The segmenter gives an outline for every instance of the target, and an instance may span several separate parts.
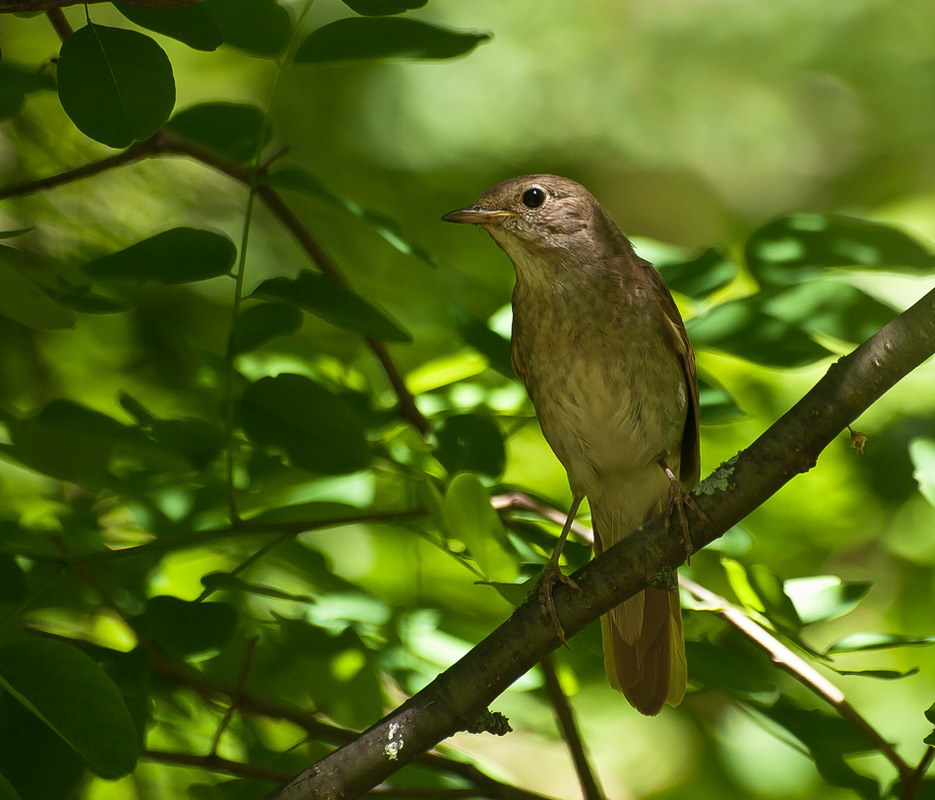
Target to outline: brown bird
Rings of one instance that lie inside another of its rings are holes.
[[[608,212],[577,182],[551,174],[516,177],[487,189],[472,207],[448,213],[445,221],[482,225],[513,262],[516,274],[513,302],[512,362],[534,404],[543,434],[566,469],[574,499],[564,529],[544,575],[541,589],[545,610],[564,639],[551,605],[551,583],[565,579],[557,567],[560,552],[582,498],[589,497],[598,554],[663,510],[669,515],[676,506],[685,531],[683,503],[693,505],[683,490],[696,484],[699,474],[698,394],[694,356],[681,316],[660,274],[633,249]],[[607,678],[639,712],[656,715],[666,701],[676,706],[684,697],[687,673],[679,598],[673,588],[649,588],[621,604],[601,620]]]

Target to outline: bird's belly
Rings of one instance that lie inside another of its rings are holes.
[[[617,345],[612,352],[576,352],[565,358],[556,355],[560,350],[545,350],[554,356],[539,363],[527,364],[537,374],[533,381],[527,381],[544,436],[567,470],[572,487],[590,493],[610,475],[633,472],[652,464],[659,455],[677,450],[684,426],[687,403],[687,395],[681,367],[674,356],[652,349],[627,352]]]

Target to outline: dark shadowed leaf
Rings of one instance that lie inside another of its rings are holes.
[[[411,341],[412,336],[361,296],[323,275],[303,270],[296,279],[276,278],[262,282],[253,292],[254,297],[285,302],[309,312],[336,326],[355,331],[386,341],[406,342]]]
[[[0,603],[15,603],[25,598],[29,588],[29,581],[26,574],[13,557],[6,555],[0,555]]]
[[[779,629],[792,633],[798,632],[802,626],[795,607],[785,592],[783,581],[764,565],[760,564],[753,564],[749,570],[749,577],[752,585],[765,607],[765,616]]]
[[[746,416],[744,412],[736,403],[729,393],[723,388],[699,379],[698,381],[700,408],[700,420],[702,424],[707,425],[721,424],[735,421]]]
[[[340,209],[361,220],[400,252],[420,258],[431,266],[438,266],[434,256],[426,250],[405,237],[396,221],[381,213],[361,206],[354,201],[333,193],[313,174],[303,169],[295,167],[285,167],[270,174],[266,179],[267,184],[275,188],[299,192],[318,198]]]
[[[750,236],[745,247],[745,258],[749,268],[762,284],[775,286],[795,284],[824,268],[833,267],[874,267],[917,274],[930,274],[935,268],[935,256],[906,234],[894,228],[874,222],[836,215],[795,214],[769,222]]]
[[[97,25],[89,23],[66,38],[61,47],[57,68],[58,90],[63,108],[78,128],[89,137],[112,147],[120,148],[152,136],[168,118],[175,103],[175,83],[171,65],[163,50],[150,38],[137,32]]]
[[[231,345],[232,353],[237,354],[256,349],[275,337],[288,335],[297,331],[302,325],[302,311],[295,306],[277,303],[263,303],[251,307],[240,313],[235,324]]]
[[[0,66],[0,119],[14,115],[23,107],[27,95],[32,92],[44,89],[55,90],[55,82],[51,75],[45,72],[40,73],[39,68],[22,65],[4,61]]]
[[[28,227],[24,228],[0,231],[0,240],[19,236],[34,230],[34,227]]]
[[[113,779],[129,773],[134,768],[138,755],[136,730],[126,706],[117,688],[99,665],[75,648],[57,641],[38,639],[27,639],[0,646],[0,683],[35,715],[41,719],[89,763],[92,769],[100,776]]]
[[[370,463],[370,452],[360,421],[340,398],[308,378],[293,373],[260,379],[246,390],[240,404],[241,422],[248,437],[257,444],[282,450],[287,454],[293,466],[325,474],[341,474],[365,468]]]
[[[747,299],[728,302],[713,308],[706,313],[689,321],[687,327],[691,340],[696,347],[709,347],[726,352],[752,362],[768,366],[789,368],[803,366],[828,357],[831,353],[818,343],[795,323],[773,317],[760,311],[757,299]]]
[[[202,3],[155,8],[142,8],[119,2],[113,2],[114,7],[125,17],[137,25],[157,33],[176,39],[194,49],[205,51],[214,51],[224,42],[220,25],[208,4]]]
[[[264,114],[258,107],[242,103],[208,102],[187,108],[175,114],[166,125],[168,129],[195,141],[232,159],[242,162],[253,160],[258,150],[270,142],[271,130],[263,131]]]
[[[380,16],[397,14],[410,10],[420,8],[427,4],[427,0],[342,0],[346,5],[358,14],[365,16]]]
[[[661,262],[656,264],[670,290],[678,292],[694,299],[702,299],[731,282],[739,272],[737,264],[727,255],[714,248],[710,248],[696,258],[687,261],[671,262]]]
[[[291,22],[288,12],[274,0],[204,0],[213,13],[222,30],[225,44],[229,45],[255,55],[266,57],[276,57],[285,47],[290,36]]]
[[[346,18],[327,24],[309,34],[296,53],[295,60],[297,64],[308,63],[341,62],[382,58],[425,59],[446,59],[465,54],[481,42],[488,39],[489,35],[454,30],[412,19],[391,17],[387,18]]]
[[[19,794],[2,773],[0,775],[0,800],[22,800]]]
[[[238,614],[232,606],[218,602],[188,602],[172,596],[158,596],[150,599],[139,621],[154,643],[167,654],[175,658],[201,661],[216,655],[228,642],[236,629]]]
[[[434,454],[451,476],[460,471],[475,472],[494,478],[500,477],[504,469],[506,459],[502,434],[496,423],[491,417],[478,414],[452,415],[443,421],[436,431],[437,446]]]
[[[60,295],[58,299],[62,304],[71,309],[86,314],[109,314],[125,312],[131,308],[129,304],[82,289],[72,294]]]
[[[707,689],[724,691],[732,696],[746,699],[759,695],[772,696],[776,690],[775,672],[768,658],[758,650],[743,636],[734,632],[727,632],[715,642],[707,640],[685,642],[690,681]]]
[[[228,273],[236,255],[236,247],[225,235],[202,229],[181,227],[169,230],[137,243],[121,251],[98,258],[85,265],[84,270],[91,278],[103,281],[135,285],[152,284],[176,284],[207,279]]]
[[[510,358],[510,341],[491,330],[484,321],[461,308],[455,306],[454,311],[455,321],[458,331],[465,342],[485,356],[488,360],[492,368],[509,378],[515,377]]]
[[[0,251],[0,314],[26,327],[36,330],[52,330],[71,327],[75,324],[75,316],[72,311],[55,300],[28,277],[25,270],[20,268],[21,256],[16,250],[3,246]]]
[[[912,668],[905,671],[882,669],[854,670],[841,670],[832,668],[838,674],[845,676],[866,677],[883,680],[896,680],[915,675],[919,672],[919,668]]]
[[[206,421],[198,419],[167,419],[152,421],[152,438],[169,449],[180,454],[196,469],[204,468],[218,454],[225,443],[226,439],[223,429]]]

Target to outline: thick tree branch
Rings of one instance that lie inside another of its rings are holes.
[[[808,394],[749,447],[718,469],[693,492],[706,519],[691,518],[691,532],[695,550],[707,545],[765,501],[794,476],[810,469],[831,440],[880,396],[935,352],[935,289],[848,356],[839,360]],[[355,799],[481,713],[507,687],[560,644],[534,598],[520,606],[508,620],[446,672],[351,743],[329,755],[268,797],[280,800]],[[676,537],[667,536],[663,519],[660,515],[575,573],[579,594],[560,585],[554,593],[556,612],[566,635],[573,635],[624,600],[647,587],[663,565],[676,566],[684,559],[684,549]]]
[[[109,2],[111,0],[0,0],[0,13],[21,13],[42,12],[79,4]],[[163,8],[184,5],[192,5],[203,0],[122,0],[129,5],[144,8]]]

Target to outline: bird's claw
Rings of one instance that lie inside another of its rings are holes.
[[[677,513],[679,524],[679,539],[684,549],[686,557],[686,563],[690,563],[693,547],[689,532],[688,522],[685,511],[686,506],[703,520],[708,521],[707,517],[697,504],[693,498],[683,487],[677,478],[663,461],[661,465],[669,481],[669,489],[664,513],[665,527],[668,535],[670,529],[673,510]]]
[[[544,616],[551,626],[553,630],[564,646],[568,647],[564,631],[557,617],[552,596],[552,588],[554,584],[562,583],[577,591],[581,590],[573,579],[563,573],[556,562],[550,559],[543,571],[539,581],[538,592],[538,599]]]

